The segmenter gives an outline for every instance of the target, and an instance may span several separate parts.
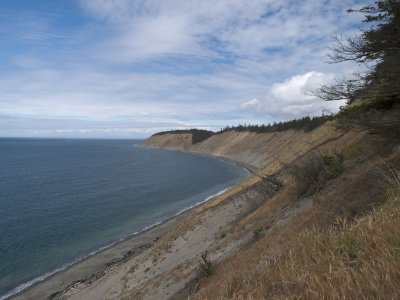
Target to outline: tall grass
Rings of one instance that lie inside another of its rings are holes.
[[[386,197],[388,201],[396,201],[400,196],[400,170],[393,167],[387,163],[382,159],[381,163],[383,167],[376,168],[375,173],[381,180],[380,184],[385,193]]]
[[[287,248],[283,249],[280,255],[266,258],[265,253],[260,255],[257,263],[246,264],[247,257],[238,255],[232,263],[223,266],[224,274],[220,272],[218,277],[211,277],[195,296],[195,299],[400,299],[400,202],[399,198],[400,184],[399,171],[391,168],[389,172],[385,171],[386,177],[382,177],[391,188],[393,198],[381,207],[358,219],[352,223],[339,219],[336,225],[326,230],[316,229],[306,229],[296,234],[287,237]],[[237,269],[238,264],[243,269]]]

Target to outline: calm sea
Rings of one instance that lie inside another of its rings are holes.
[[[0,138],[0,299],[4,299],[6,295],[22,289],[81,258],[105,246],[139,232],[145,228],[172,216],[202,201],[239,181],[248,174],[245,170],[227,162],[199,155],[138,147],[134,145],[140,141],[124,140],[37,139],[16,139]]]

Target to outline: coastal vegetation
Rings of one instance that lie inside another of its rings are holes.
[[[361,30],[360,34],[353,36],[343,36],[339,34],[333,35],[334,43],[328,58],[328,63],[356,62],[363,67],[358,71],[354,72],[350,78],[344,78],[332,84],[322,86],[313,93],[325,101],[347,100],[348,106],[342,108],[337,117],[339,126],[343,128],[365,129],[374,134],[383,134],[387,136],[396,137],[400,136],[400,122],[399,118],[400,112],[399,104],[400,98],[400,2],[396,0],[380,0],[375,2],[375,6],[368,6],[358,10],[349,9],[348,13],[364,13],[364,18],[363,22],[370,26],[365,29]]]
[[[328,56],[328,63],[355,62],[365,67],[354,73],[351,78],[347,78],[337,81],[333,84],[323,86],[315,92],[316,95],[327,101],[338,100],[347,100],[348,104],[355,102],[361,102],[364,108],[371,108],[389,109],[400,100],[400,87],[399,83],[400,67],[400,3],[396,0],[376,0],[374,6],[367,6],[358,10],[348,9],[348,13],[360,13],[364,14],[364,23],[370,26],[365,29],[361,30],[360,34],[352,36],[343,36],[339,34],[333,34],[334,44],[331,48],[331,52]]]

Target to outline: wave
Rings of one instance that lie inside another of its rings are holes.
[[[4,300],[21,292],[37,283],[41,282],[53,275],[62,271],[84,260],[94,255],[115,245],[116,244],[134,236],[144,232],[169,220],[182,214],[187,211],[192,209],[222,194],[234,185],[232,185],[212,195],[205,198],[205,199],[194,204],[186,207],[180,210],[171,217],[168,217],[154,223],[145,227],[141,230],[134,232],[128,236],[106,245],[81,257],[54,270],[46,273],[40,276],[21,284],[5,294],[0,296],[0,300]]]

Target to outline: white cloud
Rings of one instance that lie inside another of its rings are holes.
[[[346,103],[342,101],[324,102],[316,97],[309,94],[322,85],[331,82],[335,76],[328,74],[313,71],[300,75],[296,75],[282,82],[273,84],[267,95],[263,101],[254,100],[247,102],[241,104],[240,108],[257,114],[260,113],[268,115],[274,118],[286,119],[307,116],[321,115],[325,110],[336,113],[340,107]]]
[[[315,99],[305,93],[311,91],[319,87],[319,86],[327,83],[333,79],[333,75],[313,71],[302,75],[297,75],[290,78],[280,83],[273,84],[269,94],[266,98],[271,97],[275,102],[279,102],[279,104],[284,106],[296,104],[297,105],[302,104],[306,104]]]

